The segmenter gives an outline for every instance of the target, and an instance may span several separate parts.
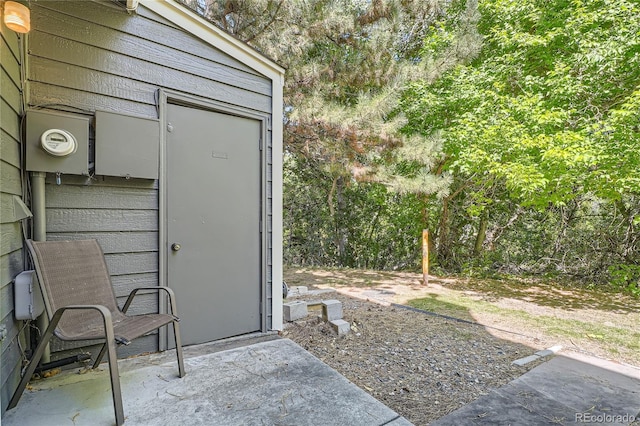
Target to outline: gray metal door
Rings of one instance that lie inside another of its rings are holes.
[[[260,227],[261,205],[261,162],[260,145],[261,121],[211,111],[169,104],[167,108],[166,186],[167,208],[167,242],[168,246],[167,275],[168,284],[176,293],[184,345],[201,343],[260,330],[262,324],[260,311],[261,297],[261,246]]]

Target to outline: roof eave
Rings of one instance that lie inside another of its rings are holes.
[[[285,69],[281,66],[257,51],[248,45],[232,36],[183,5],[173,0],[140,0],[140,4],[172,22],[197,37],[243,63],[258,72],[270,78],[283,84]]]

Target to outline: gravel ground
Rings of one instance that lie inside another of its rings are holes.
[[[357,385],[416,425],[426,425],[487,393],[492,389],[502,386],[537,365],[533,363],[520,367],[513,365],[512,361],[533,354],[536,349],[494,337],[484,327],[426,314],[398,307],[385,306],[329,292],[320,296],[299,296],[292,300],[314,301],[336,299],[342,302],[344,320],[351,324],[351,333],[338,337],[329,325],[321,321],[319,309],[312,308],[305,319],[286,324],[283,336],[293,340]]]

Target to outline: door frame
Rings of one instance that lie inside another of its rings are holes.
[[[259,279],[260,291],[260,331],[264,333],[267,329],[267,303],[268,239],[268,224],[267,185],[268,171],[267,154],[268,134],[271,129],[271,118],[270,114],[228,104],[214,100],[167,89],[158,89],[158,112],[160,123],[159,192],[159,286],[168,288],[168,268],[169,242],[167,238],[168,229],[167,212],[168,205],[167,188],[167,148],[168,104],[173,104],[256,120],[260,122],[260,214],[260,224],[258,230],[260,237],[260,275]],[[167,350],[170,343],[169,335],[170,331],[168,327],[159,332],[159,351]],[[159,308],[160,314],[169,312],[167,303],[162,303],[163,297],[159,295],[160,299]]]

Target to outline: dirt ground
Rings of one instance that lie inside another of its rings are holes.
[[[341,338],[321,319],[319,305],[311,306],[309,317],[285,325],[284,336],[293,340],[362,388],[416,425],[426,425],[510,381],[539,364],[535,362],[522,367],[516,366],[512,362],[559,343],[566,343],[517,322],[504,323],[504,319],[489,314],[470,316],[461,320],[431,315],[394,305],[405,305],[410,300],[449,291],[454,283],[443,280],[433,280],[425,287],[419,274],[334,270],[286,269],[285,280],[290,287],[305,286],[310,289],[327,289],[331,293],[291,296],[288,300],[305,300],[314,304],[331,298],[342,301],[344,319],[351,324],[351,332]],[[593,316],[593,312],[572,312],[548,306],[525,297],[499,297],[494,294],[477,294],[459,285],[455,291],[468,291],[470,297],[491,297],[493,303],[539,314],[554,310],[552,315]],[[603,320],[614,324],[622,320],[613,314]]]

